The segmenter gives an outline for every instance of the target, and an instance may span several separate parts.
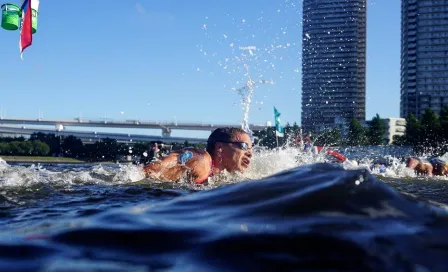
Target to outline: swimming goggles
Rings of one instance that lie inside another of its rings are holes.
[[[246,150],[250,150],[249,145],[245,142],[228,141],[217,141],[219,142],[232,144],[236,146],[240,149],[246,151]]]

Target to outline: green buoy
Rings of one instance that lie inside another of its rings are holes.
[[[19,21],[21,14],[21,10],[19,6],[12,4],[4,4],[1,6],[2,14],[1,27],[5,29],[6,30],[17,30],[19,27]],[[37,21],[36,24],[37,26]]]

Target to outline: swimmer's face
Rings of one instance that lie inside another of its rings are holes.
[[[229,143],[220,143],[219,147],[221,151],[222,163],[223,168],[230,172],[238,171],[243,173],[250,165],[252,154],[252,144],[249,135],[245,133],[238,133],[233,137]]]

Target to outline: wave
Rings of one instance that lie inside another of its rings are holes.
[[[171,200],[155,203],[151,201],[127,207],[112,209],[91,215],[59,221],[52,225],[22,232],[18,230],[4,231],[0,237],[0,267],[21,269],[59,271],[74,268],[103,269],[108,268],[146,270],[195,271],[261,271],[284,270],[355,271],[445,271],[448,264],[448,243],[445,238],[448,233],[448,214],[443,207],[430,204],[400,193],[379,181],[365,169],[345,170],[339,165],[318,163],[291,169],[263,179],[221,186],[217,188],[179,196]],[[25,252],[20,259],[13,258],[11,252]]]

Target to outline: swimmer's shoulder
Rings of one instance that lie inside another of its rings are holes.
[[[204,150],[193,148],[183,148],[179,156],[179,162],[184,164],[191,170],[192,178],[195,183],[203,183],[209,176],[211,169],[212,159],[209,153]]]

